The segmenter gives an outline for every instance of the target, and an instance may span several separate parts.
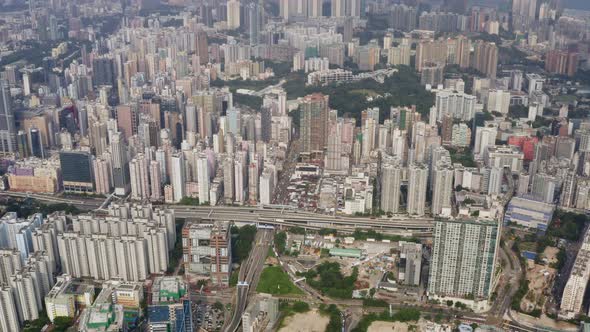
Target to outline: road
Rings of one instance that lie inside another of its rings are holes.
[[[253,95],[258,97],[262,97],[273,90],[273,89],[282,87],[283,84],[287,82],[286,81],[285,79],[281,79],[278,83],[274,85],[268,86],[260,90],[253,93]]]
[[[332,216],[297,210],[290,210],[275,208],[235,207],[216,206],[212,207],[204,206],[169,206],[179,218],[197,218],[213,220],[222,220],[249,223],[306,227],[307,228],[339,228],[353,231],[357,228],[372,229],[393,232],[397,234],[421,236],[430,235],[433,227],[433,218],[412,218],[405,216],[386,218],[351,217],[341,216]]]
[[[232,313],[231,319],[225,322],[223,329],[226,332],[235,332],[240,325],[242,315],[247,307],[250,290],[254,291],[256,288],[272,239],[273,232],[269,230],[259,230],[256,236],[255,243],[246,261],[241,264],[238,279],[238,283],[236,287],[236,295]]]
[[[498,324],[502,322],[506,313],[510,308],[512,299],[518,288],[523,273],[520,261],[511,248],[513,241],[509,241],[499,248],[499,259],[505,262],[503,269],[501,278],[496,289],[497,295],[495,300],[488,314],[488,323],[493,324]]]
[[[47,195],[28,193],[16,192],[8,191],[0,192],[0,196],[5,196],[21,198],[30,198],[41,201],[45,202],[54,203],[64,203],[73,205],[83,210],[93,210],[99,208],[105,200],[106,198],[76,197],[75,198],[69,197],[65,197],[54,195]]]
[[[333,216],[298,210],[293,208],[273,207],[213,206],[157,205],[157,206],[173,209],[178,218],[198,218],[212,220],[219,220],[261,224],[304,227],[312,229],[333,228],[345,231],[353,231],[358,228],[370,229],[407,236],[430,236],[432,232],[433,218],[411,218],[407,216],[394,216],[387,218],[375,218],[340,216]],[[71,204],[83,210],[96,210],[104,203],[104,199],[90,198],[73,198],[12,192],[0,192],[0,195],[25,198],[29,197],[37,200],[55,203],[64,203]]]
[[[279,178],[276,185],[273,200],[274,204],[283,204],[288,197],[288,192],[287,188],[289,185],[290,179],[295,169],[299,156],[300,141],[298,139],[294,139],[290,145],[289,152],[286,159],[283,165],[283,169],[279,175]]]

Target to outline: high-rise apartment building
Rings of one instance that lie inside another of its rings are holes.
[[[407,193],[407,212],[411,215],[423,216],[425,214],[426,196],[428,173],[429,171],[427,166],[423,164],[413,164],[408,167],[408,178],[409,180]]]
[[[227,25],[228,29],[232,29],[231,30],[240,28],[241,24],[240,17],[240,2],[237,0],[229,0],[227,3]]]
[[[171,169],[170,173],[171,183],[173,190],[173,198],[174,202],[180,202],[185,196],[185,185],[186,181],[185,162],[184,153],[174,153],[171,157]]]
[[[199,202],[202,204],[210,202],[210,173],[208,160],[206,154],[199,154],[197,161],[197,168],[199,191]]]
[[[431,207],[433,216],[444,215],[450,216],[451,212],[452,204],[451,200],[453,192],[453,181],[454,171],[451,165],[447,162],[439,161],[434,167],[433,171],[432,188],[432,203]]]
[[[397,213],[399,212],[401,185],[402,164],[400,159],[395,157],[384,158],[382,162],[381,179],[380,177],[381,185],[381,190],[380,209],[385,212],[390,213]]]
[[[477,299],[488,299],[491,294],[496,260],[496,255],[499,243],[500,231],[500,225],[498,221],[492,220],[466,220],[436,219],[434,229],[434,241],[430,268],[428,290],[430,296],[463,298],[470,297]]]
[[[149,166],[150,187],[151,197],[151,201],[159,201],[163,199],[162,192],[162,182],[163,184],[161,173],[161,169],[160,162],[155,160],[151,160]]]
[[[489,90],[488,95],[488,99],[487,108],[488,112],[498,112],[502,114],[508,114],[509,109],[510,105],[510,98],[511,96],[510,91],[497,90],[493,89],[494,90]]]
[[[142,153],[138,153],[129,163],[130,178],[131,190],[131,199],[138,200],[145,200],[150,198],[149,172],[148,167],[148,162],[146,157]]]
[[[15,271],[20,270],[23,266],[23,260],[19,251],[15,248],[16,249],[0,249],[0,284],[10,282],[10,278]]]
[[[567,319],[571,319],[581,314],[587,313],[583,310],[584,295],[590,278],[590,266],[588,262],[590,259],[590,231],[587,230],[584,236],[582,245],[579,250],[577,255],[569,277],[565,286],[560,307],[560,316]]]
[[[20,331],[20,326],[19,315],[17,309],[14,299],[15,293],[16,292],[10,284],[6,283],[0,283],[0,314],[2,318],[0,321],[0,331]]]
[[[552,50],[546,53],[545,70],[550,73],[570,76],[574,76],[577,71],[578,67],[578,53],[569,51],[556,50]]]
[[[111,194],[113,186],[112,181],[112,171],[110,159],[101,157],[93,159],[93,168],[95,184],[95,194]]]
[[[305,152],[320,151],[324,149],[327,143],[329,104],[329,96],[319,93],[318,93],[305,96],[300,106],[301,116],[300,114],[301,121],[300,125],[301,131],[302,151]]]
[[[472,67],[477,70],[484,74],[488,77],[494,79],[496,78],[496,75],[498,63],[498,47],[493,43],[479,41],[475,43],[474,48],[473,64]]]
[[[495,145],[497,134],[497,128],[494,126],[487,126],[485,127],[477,127],[475,137],[475,143],[473,151],[475,155],[483,154],[486,149],[486,147]]]

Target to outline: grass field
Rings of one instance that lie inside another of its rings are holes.
[[[278,266],[272,266],[264,268],[262,272],[256,291],[275,295],[298,295],[303,293],[298,287],[293,284],[286,273]]]
[[[577,100],[577,96],[573,95],[559,95],[554,98],[554,100],[558,102],[562,102],[566,103],[573,102]]]

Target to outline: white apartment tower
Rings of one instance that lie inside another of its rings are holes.
[[[447,297],[472,297],[476,299],[487,299],[492,291],[493,278],[500,233],[500,225],[498,221],[484,220],[461,220],[439,219],[435,221],[434,240],[430,269],[428,289],[429,296]]]
[[[150,179],[150,183],[151,201],[159,201],[163,199],[162,192],[162,184],[161,169],[160,164],[157,160],[152,160],[149,165]]]
[[[382,165],[381,176],[381,196],[380,207],[382,211],[389,213],[399,213],[400,198],[401,178],[402,171],[401,160],[398,158],[392,157],[384,160]]]
[[[186,181],[185,164],[185,160],[183,152],[180,152],[172,154],[171,159],[171,170],[170,174],[173,191],[173,201],[177,203],[181,201],[185,196],[185,185]]]
[[[131,189],[131,199],[136,200],[146,200],[150,198],[149,172],[148,167],[148,162],[146,157],[140,152],[129,164],[130,175]]]
[[[442,214],[446,215],[450,215],[451,204],[451,198],[453,191],[453,180],[454,170],[450,164],[443,162],[439,162],[434,168],[433,172],[432,191],[432,213],[434,217]]]
[[[427,166],[423,164],[413,164],[408,167],[408,174],[409,182],[408,186],[407,209],[408,214],[413,215],[421,216],[425,215],[426,194],[428,175],[429,171]]]
[[[207,155],[203,154],[199,154],[197,161],[197,170],[199,194],[199,202],[202,204],[210,201],[209,195],[210,193],[210,173]]]
[[[0,317],[3,317],[0,320],[0,331],[20,331],[20,326],[19,317],[17,312],[17,308],[15,304],[14,297],[15,290],[8,284],[2,283],[0,286]]]

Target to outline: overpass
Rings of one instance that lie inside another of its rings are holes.
[[[233,221],[239,223],[254,223],[260,225],[273,225],[295,227],[301,227],[311,229],[331,228],[352,232],[359,228],[402,235],[427,236],[431,235],[433,227],[433,218],[412,218],[405,216],[397,216],[389,218],[378,218],[335,216],[326,215],[296,210],[289,210],[272,208],[217,206],[213,207],[207,206],[168,206],[174,210],[177,217],[182,218],[194,218]]]
[[[154,205],[173,209],[178,218],[194,218],[233,221],[239,223],[254,223],[258,225],[271,225],[295,227],[302,227],[310,229],[332,228],[342,231],[352,232],[359,228],[402,235],[427,236],[431,235],[433,227],[433,218],[421,217],[414,218],[406,215],[397,215],[390,217],[357,217],[338,215],[327,215],[299,210],[289,206],[266,205],[256,206],[198,206],[176,205]],[[31,198],[46,202],[71,204],[83,210],[103,210],[105,200],[97,198],[76,197],[72,198],[68,197],[27,193],[9,192],[0,192],[0,195],[25,198]]]

